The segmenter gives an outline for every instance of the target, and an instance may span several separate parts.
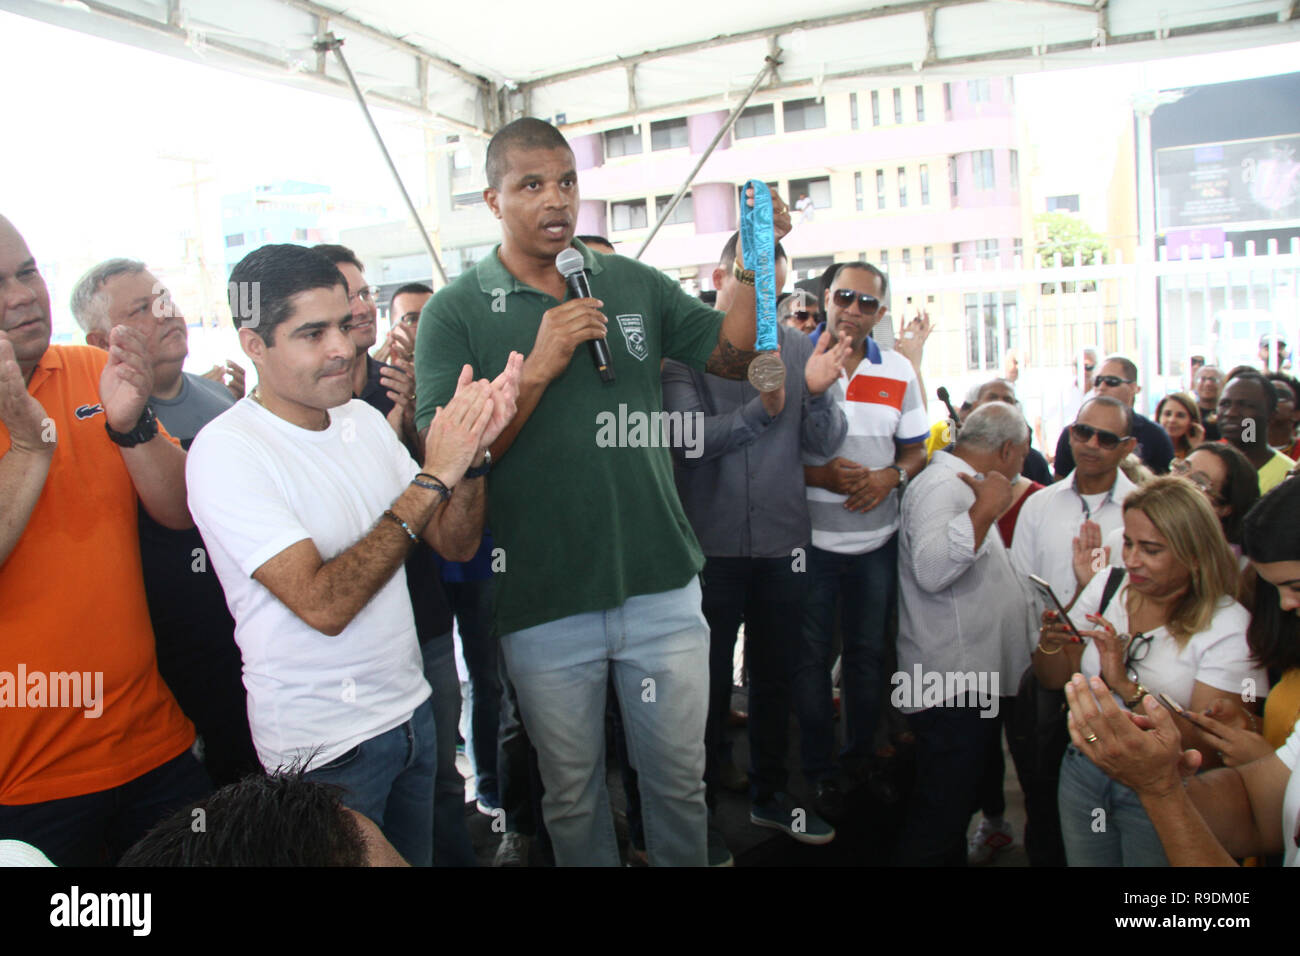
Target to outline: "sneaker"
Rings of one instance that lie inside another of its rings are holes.
[[[1014,844],[1013,831],[1005,819],[996,824],[983,816],[974,834],[968,839],[968,865],[981,865],[989,863],[1003,850]]]
[[[737,793],[749,793],[749,779],[746,773],[737,767],[734,762],[728,759],[720,766],[718,774],[718,783],[723,789]]]
[[[492,864],[495,867],[509,867],[514,868],[527,866],[531,842],[531,838],[516,832],[507,832],[503,835]]]
[[[833,823],[842,821],[845,813],[845,801],[843,793],[837,783],[832,778],[819,781],[815,784],[813,806],[819,816]]]
[[[814,845],[822,845],[831,842],[835,836],[834,828],[810,808],[798,806],[788,794],[778,793],[769,803],[751,805],[750,821],[757,826],[781,830],[797,841]]]
[[[708,866],[713,867],[734,867],[734,859],[726,844],[722,832],[711,825],[708,830]]]

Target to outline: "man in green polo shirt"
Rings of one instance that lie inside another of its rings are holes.
[[[676,495],[668,444],[698,441],[693,419],[664,420],[659,363],[665,356],[724,377],[741,378],[753,354],[755,318],[753,286],[746,286],[725,315],[702,304],[661,273],[625,257],[596,255],[574,239],[579,197],[574,155],[558,129],[528,117],[500,129],[488,146],[486,203],[502,224],[502,244],[425,305],[416,340],[417,427],[423,429],[452,394],[463,363],[491,378],[514,349],[526,354],[516,417],[492,448],[488,523],[499,546],[495,623],[525,724],[537,749],[546,792],[543,811],[560,865],[618,865],[619,859],[603,774],[605,689],[611,663],[645,807],[647,850],[654,865],[704,865],[707,858],[703,735],[707,703],[708,639],[697,578],[703,557]],[[594,298],[569,300],[554,258],[570,245],[582,253]],[[603,384],[583,343],[604,337],[617,381]],[[790,231],[788,207],[773,194],[776,239]]]

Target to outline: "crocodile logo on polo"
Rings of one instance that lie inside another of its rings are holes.
[[[74,413],[78,420],[84,420],[103,413],[102,404],[83,404],[76,408]]]
[[[646,340],[643,319],[640,314],[623,314],[616,317],[624,337],[629,353],[640,361],[644,361],[648,356],[648,347]]]

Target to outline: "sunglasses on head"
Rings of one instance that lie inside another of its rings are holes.
[[[838,289],[833,292],[833,300],[842,307],[849,307],[855,300],[859,303],[861,311],[865,313],[875,312],[879,306],[879,300],[874,296],[849,289]]]
[[[1119,436],[1109,431],[1095,428],[1089,425],[1076,422],[1070,426],[1071,435],[1082,444],[1086,444],[1096,435],[1100,447],[1109,450],[1116,448],[1120,442],[1127,440],[1130,436]]]
[[[1094,388],[1104,385],[1114,388],[1124,384],[1133,384],[1133,380],[1128,380],[1112,375],[1097,375],[1093,380]]]

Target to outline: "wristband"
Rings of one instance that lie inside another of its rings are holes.
[[[411,483],[425,489],[434,491],[441,497],[442,501],[447,501],[451,496],[451,492],[441,480],[432,474],[420,472],[411,481]]]
[[[492,457],[489,449],[485,451],[484,461],[481,466],[473,467],[466,470],[464,477],[468,479],[473,479],[481,477],[488,473],[492,464]]]
[[[419,538],[412,530],[409,525],[392,510],[388,509],[384,511],[383,516],[392,520],[406,533],[412,542],[418,542]]]
[[[123,433],[113,430],[105,420],[105,427],[109,438],[116,444],[125,448],[130,448],[151,441],[158,433],[158,424],[150,406],[146,404],[137,422],[131,431]]]

